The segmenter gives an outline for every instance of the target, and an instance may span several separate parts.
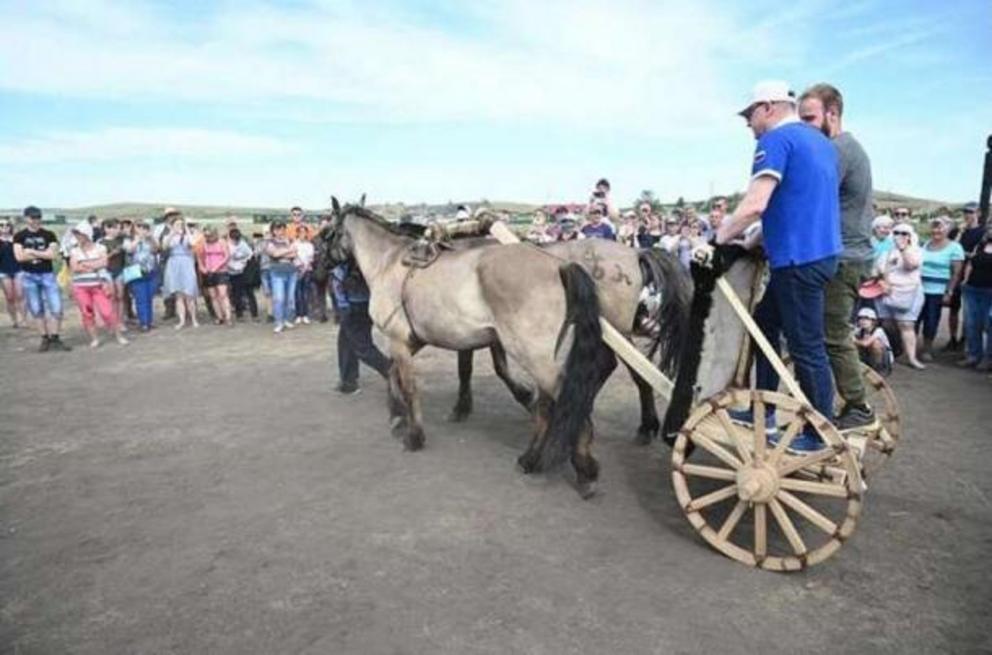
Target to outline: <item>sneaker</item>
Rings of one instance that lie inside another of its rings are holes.
[[[50,348],[50,339],[47,334],[41,338],[41,342],[37,352],[47,352]]]
[[[305,325],[309,325],[311,322],[309,318],[310,317],[305,316],[303,317],[302,318],[302,323]]]
[[[294,321],[295,324],[298,325],[302,322],[302,317],[296,317]]]
[[[727,409],[728,413],[732,421],[741,425],[752,427],[754,423],[753,416],[753,410],[749,409],[745,410],[731,409]],[[775,412],[775,408],[766,408],[765,413],[765,430],[766,436],[778,435],[778,431]]]
[[[785,451],[792,453],[806,453],[817,452],[824,449],[826,445],[820,437],[812,429],[805,427],[802,432],[794,437]],[[768,437],[768,443],[772,446],[777,446],[779,439],[779,434]]]
[[[982,361],[975,366],[976,370],[982,372],[987,372],[992,371],[992,359],[987,358]]]
[[[286,321],[288,322],[283,323],[283,327],[288,330],[293,329],[295,326],[293,322],[292,322]]]
[[[69,352],[73,349],[71,347],[63,343],[58,335],[53,335],[49,337],[49,349],[53,350],[57,350],[65,352]]]
[[[273,332],[277,334],[283,332],[284,328],[284,324],[278,323],[280,324],[276,324],[273,330]]]
[[[869,405],[858,406],[851,404],[847,404],[838,416],[834,418],[834,423],[838,430],[842,432],[856,429],[877,428],[877,419],[874,411]]]
[[[979,360],[969,356],[956,362],[957,366],[965,368],[969,368],[974,367],[979,364]]]
[[[361,393],[361,388],[357,386],[338,385],[335,389],[339,394],[347,396],[355,395]]]

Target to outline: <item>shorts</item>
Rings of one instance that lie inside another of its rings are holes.
[[[878,316],[880,320],[890,319],[899,322],[914,323],[917,319],[923,307],[925,297],[921,286],[918,290],[916,295],[910,307],[906,310],[900,311],[894,309],[885,303],[884,296],[876,300],[875,305]]]
[[[56,276],[53,272],[40,273],[26,272],[21,272],[24,292],[30,314],[37,319],[43,318],[46,314],[52,318],[62,318],[62,305],[61,290],[58,284]]]
[[[217,272],[213,273],[208,273],[203,275],[203,288],[209,288],[229,284],[229,274],[225,272]]]
[[[23,273],[19,271],[15,272],[8,272],[0,271],[0,280],[7,279],[18,279]]]

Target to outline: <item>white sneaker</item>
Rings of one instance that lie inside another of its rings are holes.
[[[302,316],[302,323],[306,325],[309,325],[311,322],[309,318],[309,317],[304,316],[303,318]]]
[[[298,325],[302,322],[302,317],[296,317],[294,323]]]
[[[294,323],[286,321],[283,325],[284,328],[288,330],[292,329],[295,327]]]
[[[276,324],[276,325],[273,330],[273,332],[277,334],[283,332],[284,328],[283,324]]]

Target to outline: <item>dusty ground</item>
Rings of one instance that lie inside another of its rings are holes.
[[[616,374],[597,406],[603,494],[585,503],[560,478],[524,477],[513,466],[527,439],[528,423],[480,357],[475,415],[466,425],[444,421],[455,392],[455,355],[431,350],[418,357],[424,382],[428,448],[408,454],[388,434],[382,383],[364,371],[364,394],[346,399],[334,394],[333,328],[317,325],[275,338],[263,325],[185,331],[159,330],[123,349],[109,345],[91,353],[71,329],[72,354],[35,354],[36,337],[4,327],[0,341],[0,608],[0,651],[16,653],[686,653],[716,652],[947,653],[988,652],[992,533],[992,380],[941,364],[922,375],[899,370],[892,380],[904,404],[907,432],[901,450],[869,490],[865,515],[853,539],[832,560],[803,574],[782,575],[750,570],[719,555],[697,537],[674,502],[664,446],[641,449],[629,443],[638,418],[631,382]]]

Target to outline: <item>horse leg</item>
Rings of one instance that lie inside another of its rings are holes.
[[[599,474],[599,464],[592,454],[592,444],[594,437],[593,421],[589,418],[583,427],[571,460],[576,473],[576,487],[579,494],[583,499],[591,498],[596,492],[596,484]]]
[[[591,415],[582,426],[571,461],[576,473],[576,487],[579,494],[583,499],[588,499],[596,493],[596,484],[599,474],[599,464],[592,454],[592,445],[594,438],[594,426]],[[617,359],[613,352],[606,345],[602,345],[598,356],[600,368],[600,373],[595,391],[596,396],[617,366]]]
[[[459,350],[458,355],[458,366],[459,386],[458,397],[455,405],[449,415],[448,420],[454,422],[461,422],[467,419],[473,408],[473,400],[471,388],[471,378],[473,370],[473,360],[474,352],[470,350]]]
[[[388,405],[390,416],[390,426],[394,438],[400,439],[406,434],[409,424],[408,419],[409,409],[404,398],[400,377],[399,368],[395,361],[390,365],[388,380]]]
[[[531,442],[527,450],[518,458],[517,462],[523,472],[528,474],[540,471],[541,467],[541,452],[549,424],[550,413],[553,401],[550,395],[540,392],[534,409],[535,429]]]
[[[507,356],[504,348],[500,343],[494,342],[490,347],[491,354],[494,368],[497,375],[504,383],[510,391],[516,401],[524,407],[527,411],[531,411],[534,400],[534,392],[527,386],[519,382],[512,377],[509,371]]]
[[[634,382],[638,389],[639,398],[641,407],[641,422],[634,442],[639,445],[649,445],[660,429],[660,423],[656,410],[653,388],[629,365],[627,367]]]
[[[392,348],[394,367],[400,392],[407,409],[407,428],[403,436],[405,448],[412,451],[420,450],[424,446],[425,437],[422,425],[422,412],[418,389],[417,388],[413,363],[413,353],[409,347],[405,344],[395,344]]]

